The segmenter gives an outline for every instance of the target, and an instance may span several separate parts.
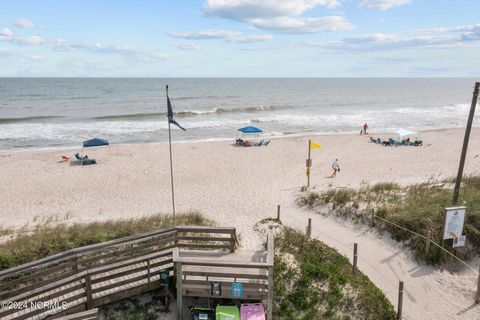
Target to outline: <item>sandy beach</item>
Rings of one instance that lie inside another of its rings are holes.
[[[243,247],[258,248],[259,240],[253,231],[253,225],[263,218],[276,215],[276,205],[282,205],[282,216],[288,224],[302,228],[313,213],[298,209],[294,204],[295,195],[306,182],[305,163],[309,138],[322,145],[320,150],[312,150],[313,167],[311,184],[318,190],[359,186],[364,183],[396,182],[404,185],[424,181],[451,177],[456,174],[463,137],[464,129],[445,129],[423,132],[421,136],[425,144],[421,147],[385,147],[370,143],[368,136],[348,135],[328,135],[274,139],[267,147],[247,148],[237,147],[228,142],[174,143],[173,151],[177,211],[198,210],[222,225],[234,226],[239,230]],[[63,223],[86,222],[135,217],[160,212],[171,212],[170,176],[167,143],[151,144],[113,145],[104,148],[84,150],[78,149],[15,152],[0,155],[2,166],[0,174],[0,225],[4,228],[30,227],[50,221]],[[417,265],[409,253],[399,244],[357,229],[353,226],[316,215],[314,219],[313,234],[349,257],[353,242],[360,242],[361,253],[369,253],[368,261],[361,258],[359,266],[387,295],[396,306],[396,284],[400,277],[406,282],[407,300],[404,313],[407,319],[479,319],[480,308],[474,305],[472,297],[476,284],[476,273],[465,270],[457,274]],[[473,129],[464,174],[478,174],[480,170],[480,129]],[[80,151],[97,160],[98,164],[90,166],[72,166],[59,158],[63,154],[71,155]],[[342,171],[332,180],[330,165],[337,157]],[[479,261],[475,260],[473,264],[478,268]]]

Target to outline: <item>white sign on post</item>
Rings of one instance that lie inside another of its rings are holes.
[[[449,208],[445,208],[444,224],[443,233],[443,240],[449,239],[453,239],[458,238],[462,235],[464,223],[466,207],[453,207]]]

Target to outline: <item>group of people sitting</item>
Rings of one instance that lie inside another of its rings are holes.
[[[256,146],[267,146],[270,142],[270,140],[262,140],[257,142],[249,140],[244,140],[240,138],[236,139],[236,144],[239,145],[247,147]]]
[[[370,137],[371,142],[373,143],[380,144],[384,146],[422,146],[423,142],[424,141],[416,139],[413,142],[410,138],[402,139],[403,140],[390,138],[387,140],[383,140],[379,138],[376,139],[372,137]]]

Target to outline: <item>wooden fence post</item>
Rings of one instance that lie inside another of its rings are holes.
[[[183,299],[182,278],[182,263],[178,262],[176,264],[176,271],[177,301],[177,319],[179,320],[183,320]]]
[[[402,319],[403,300],[404,282],[402,281],[400,281],[399,284],[398,302],[398,309],[397,318],[398,320]]]
[[[427,237],[425,249],[425,258],[428,259],[429,255],[430,248],[431,236],[431,231],[429,231],[431,230],[427,231]]]
[[[308,218],[308,224],[306,230],[306,235],[309,239],[311,236],[311,229],[312,231],[311,222],[311,218]]]
[[[356,243],[354,243],[354,247],[353,260],[353,266],[352,273],[355,274],[357,267],[357,258],[358,244]]]
[[[371,227],[375,227],[375,209],[372,209],[371,220]]]
[[[87,309],[92,309],[93,307],[92,291],[91,282],[91,277],[89,273],[86,273],[85,276],[85,283],[86,299],[86,303]]]
[[[281,220],[280,215],[280,205],[278,205],[277,208],[277,220],[280,221]]]
[[[73,269],[74,267],[73,271],[76,273],[74,274],[78,273],[78,257],[76,253],[74,256],[74,262]]]
[[[477,291],[475,301],[476,303],[480,303],[480,266],[479,268],[479,273],[477,287]]]
[[[148,280],[147,285],[148,289],[150,289],[150,281],[151,283],[150,278],[150,259],[148,259],[146,260],[147,264],[147,280],[148,278],[147,282]]]
[[[235,252],[236,240],[236,228],[234,228],[233,233],[231,235],[231,245],[230,250],[233,254]]]

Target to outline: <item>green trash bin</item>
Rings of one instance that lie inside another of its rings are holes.
[[[216,307],[216,320],[240,320],[240,315],[239,308],[236,306],[220,306],[220,305]]]

